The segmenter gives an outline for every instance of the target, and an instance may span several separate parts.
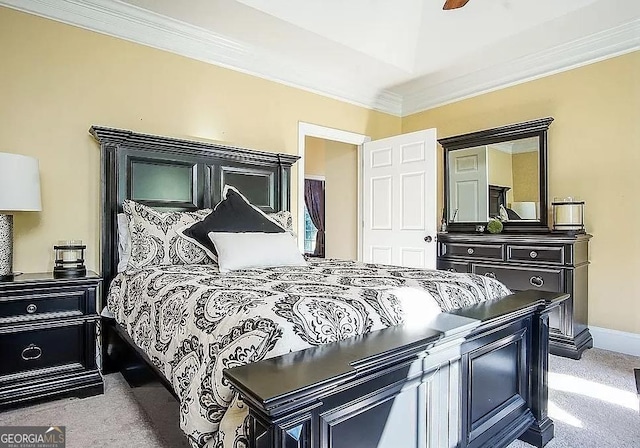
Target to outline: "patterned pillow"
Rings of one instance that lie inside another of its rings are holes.
[[[122,209],[129,219],[129,229],[131,240],[131,253],[128,264],[126,269],[139,269],[146,266],[157,265],[192,264],[212,264],[211,260],[201,248],[177,235],[177,229],[196,222],[200,221],[210,213],[210,209],[199,210],[191,212],[162,212],[130,200],[124,200]]]
[[[267,213],[267,216],[271,219],[275,221],[289,233],[293,236],[297,238],[297,235],[293,228],[293,219],[291,213],[288,211],[280,211],[273,213]]]

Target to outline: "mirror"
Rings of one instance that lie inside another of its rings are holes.
[[[546,165],[547,133],[552,117],[438,140],[445,150],[445,214],[449,230],[475,231],[476,225],[485,225],[490,218],[501,218],[507,230],[524,230],[547,229],[547,169]]]
[[[449,221],[466,223],[473,222],[486,222],[491,218],[501,217],[505,220],[521,220],[540,221],[539,155],[539,137],[531,137],[526,139],[514,140],[456,150],[448,152],[449,180],[448,196]]]

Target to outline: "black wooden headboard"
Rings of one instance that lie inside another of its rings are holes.
[[[299,157],[294,155],[264,152],[214,144],[136,133],[131,131],[95,126],[89,131],[101,145],[101,270],[104,281],[103,294],[107,291],[110,283],[117,271],[118,240],[117,235],[117,214],[122,211],[122,204],[125,199],[131,199],[159,209],[174,210],[193,210],[212,207],[220,201],[224,185],[232,185],[239,189],[251,202],[266,212],[290,210],[290,175],[291,167]]]

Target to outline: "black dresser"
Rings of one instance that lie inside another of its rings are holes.
[[[573,235],[551,233],[539,234],[505,234],[439,233],[437,269],[480,274],[498,279],[515,292],[530,289],[568,293],[572,296],[550,314],[550,350],[552,354],[578,359],[586,349],[592,347],[593,342],[587,326],[588,320],[588,274],[589,256],[588,247],[591,236],[587,234]]]
[[[16,276],[14,280],[0,282],[0,380],[0,409],[17,406],[32,401],[69,396],[82,397],[102,393],[104,389],[103,379],[98,369],[96,355],[96,334],[99,317],[97,310],[98,291],[101,281],[100,276],[90,272],[85,277],[72,279],[55,279],[51,273],[25,274]]]

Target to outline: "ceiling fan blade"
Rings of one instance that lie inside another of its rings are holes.
[[[443,7],[444,10],[449,10],[461,8],[467,4],[469,0],[446,0],[446,1]]]

